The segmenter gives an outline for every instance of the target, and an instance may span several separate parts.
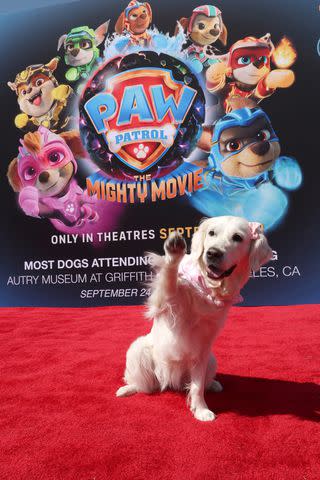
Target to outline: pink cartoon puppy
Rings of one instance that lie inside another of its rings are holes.
[[[85,155],[78,133],[74,131],[65,132],[59,135],[52,132],[41,125],[37,131],[27,133],[21,141],[17,158],[13,159],[8,168],[8,176],[9,182],[15,192],[19,192],[19,205],[26,215],[41,218],[48,218],[57,227],[62,224],[69,227],[82,227],[88,222],[95,222],[99,219],[95,209],[95,198],[86,196],[74,177],[77,170],[77,164],[74,156],[80,157]]]

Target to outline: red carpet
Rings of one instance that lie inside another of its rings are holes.
[[[207,394],[208,405],[219,415],[215,422],[203,424],[193,419],[182,394],[169,392],[150,396],[140,394],[130,398],[117,399],[114,394],[121,384],[126,350],[132,340],[149,329],[149,324],[143,319],[141,307],[127,307],[87,309],[0,309],[1,364],[0,421],[0,480],[122,480],[136,479],[183,480],[320,480],[319,457],[319,387],[316,382],[319,371],[319,335],[320,306],[299,306],[301,307],[234,308],[215,349],[219,365],[219,379],[226,388],[222,394]]]

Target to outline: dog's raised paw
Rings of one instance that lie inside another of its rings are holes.
[[[202,421],[211,421],[215,420],[216,416],[215,415],[211,410],[203,408],[197,408],[194,412],[194,417],[199,420]]]
[[[173,232],[167,239],[165,242],[164,247],[165,251],[170,255],[181,255],[185,253],[186,249],[186,243],[183,237],[177,232]]]

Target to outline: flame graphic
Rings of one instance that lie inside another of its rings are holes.
[[[272,56],[273,61],[278,68],[286,69],[290,67],[296,61],[297,55],[296,50],[291,42],[287,37],[283,37],[275,49]]]

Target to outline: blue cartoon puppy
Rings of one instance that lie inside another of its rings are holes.
[[[197,146],[209,152],[208,165],[204,172],[204,189],[191,197],[192,204],[203,213],[210,216],[229,214],[243,216],[249,220],[262,222],[267,230],[273,227],[284,217],[288,204],[287,194],[282,190],[295,190],[301,185],[302,179],[301,169],[295,159],[288,157],[280,156],[280,147],[279,140],[266,113],[259,107],[250,108],[244,105],[243,99],[235,99],[232,111],[218,120],[214,126],[205,128]],[[252,107],[252,103],[247,102]]]

